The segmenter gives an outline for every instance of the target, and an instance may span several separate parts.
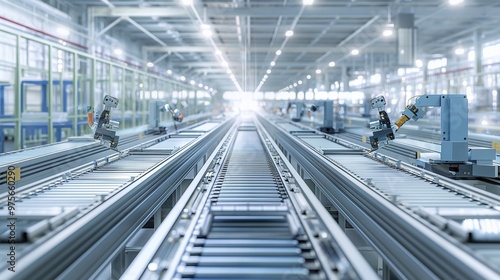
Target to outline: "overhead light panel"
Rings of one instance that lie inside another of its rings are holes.
[[[336,65],[334,61],[330,61],[332,62],[329,62],[328,66],[330,67],[334,67]]]
[[[276,52],[276,56],[277,54],[278,56],[282,54],[282,51],[281,50],[277,50]]]
[[[423,61],[421,60],[416,60],[415,62],[415,66],[418,68],[422,68],[423,66]]]
[[[453,6],[456,5],[463,3],[463,0],[449,0],[449,4]]]
[[[212,35],[212,31],[210,25],[207,24],[203,24],[201,25],[202,31],[203,36],[207,37],[211,37]]]
[[[389,37],[393,35],[394,33],[394,24],[390,23],[386,25],[383,31],[382,35],[385,37]]]
[[[286,31],[285,35],[286,37],[290,37],[294,35],[294,31],[293,30],[290,30]]]
[[[457,48],[456,48],[454,52],[455,52],[456,55],[463,55],[465,52],[464,48],[459,47]]]
[[[314,2],[314,0],[303,0],[303,5],[312,5]]]
[[[182,0],[183,5],[184,5],[188,6],[193,5],[193,0]]]
[[[173,73],[172,70],[170,70],[170,69],[166,71],[167,75],[171,75]]]
[[[300,85],[303,83],[302,80],[299,80],[298,83]]]
[[[115,49],[113,50],[115,51],[113,51],[115,55],[121,56],[123,53],[123,51],[121,49],[117,48]]]
[[[270,66],[275,66],[275,61],[272,61],[270,64]]]
[[[311,79],[312,78],[311,75],[307,75],[306,77],[307,79]]]
[[[271,69],[269,69],[265,72],[268,74],[270,74],[272,72]]]
[[[154,63],[152,62],[147,62],[147,67],[151,67],[150,68],[154,66]]]
[[[195,83],[194,79],[193,81],[192,79],[190,82],[191,85],[194,85]]]
[[[391,29],[385,29],[382,34],[384,37],[389,37],[393,35],[393,30]]]
[[[354,56],[359,54],[359,50],[358,49],[354,49],[351,51],[351,55],[355,55]]]
[[[180,79],[181,81],[185,81],[186,80],[185,76],[181,76]]]
[[[317,74],[321,74],[322,72],[322,70],[320,69],[316,69],[315,73]]]

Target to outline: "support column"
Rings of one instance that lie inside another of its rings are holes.
[[[20,53],[21,48],[20,47],[20,35],[16,35],[16,67],[14,89],[14,113],[15,117],[14,136],[15,150],[18,150],[22,148],[22,144],[23,140],[21,130],[22,132],[22,108],[23,104],[21,104],[21,100],[24,100],[21,97],[21,78],[22,74],[21,70]]]
[[[154,226],[154,230],[156,231],[159,227],[162,221],[162,210],[160,207],[155,213],[153,218]]]
[[[349,82],[349,70],[347,66],[342,66],[341,81],[341,82],[343,85],[343,87],[341,87],[341,91],[350,91]]]
[[[53,80],[52,57],[53,49],[52,45],[48,45],[48,72],[47,91],[47,95],[48,117],[48,144],[54,143],[54,136],[53,113]],[[61,81],[60,85],[63,86]]]
[[[79,135],[78,130],[79,132],[78,123],[78,117],[79,113],[78,106],[78,67],[77,69],[79,61],[78,58],[78,54],[74,53],[73,54],[73,79],[72,83],[73,99],[73,112],[74,116],[73,121],[73,136],[77,136]]]
[[[475,76],[476,74],[475,86],[484,86],[484,83],[482,75],[483,70],[482,65],[482,46],[481,33],[483,33],[479,30],[475,30],[473,35],[475,56],[474,70]]]
[[[116,255],[112,261],[111,264],[111,279],[118,279],[120,278],[127,267],[126,260],[125,250],[122,248]]]
[[[88,45],[91,56],[95,54],[95,18],[93,14],[93,9],[91,6],[87,11],[87,30],[89,38],[89,45]]]
[[[398,15],[397,42],[397,51],[398,65],[403,66],[409,67],[413,67],[415,62],[415,53],[416,46],[414,22],[414,15],[407,13],[402,13]]]
[[[325,87],[324,90],[328,92],[331,90],[331,85],[329,77],[329,72],[326,70],[325,69],[324,74],[323,83]]]

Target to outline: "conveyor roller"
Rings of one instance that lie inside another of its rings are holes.
[[[362,275],[368,278],[375,278],[375,273],[359,255],[329,214],[290,165],[283,160],[285,156],[278,152],[259,125],[244,121],[238,129],[229,134],[210,164],[205,166],[204,177],[200,177],[191,184],[177,204],[125,273],[121,279],[311,279],[358,278]]]
[[[254,279],[273,278],[282,279],[285,275],[289,277],[299,277],[318,278],[319,263],[314,263],[314,255],[306,237],[291,230],[288,218],[288,211],[282,211],[275,214],[272,207],[262,208],[258,211],[230,211],[241,207],[256,206],[283,206],[287,196],[284,188],[273,169],[259,139],[256,131],[240,131],[236,137],[232,151],[227,159],[210,196],[210,207],[222,206],[217,213],[208,213],[205,219],[212,219],[206,234],[201,234],[189,245],[183,258],[186,262],[178,268],[179,278],[186,279],[232,277],[243,279]]]

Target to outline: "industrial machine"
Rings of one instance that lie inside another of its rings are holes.
[[[94,139],[101,141],[101,144],[109,145],[109,148],[116,150],[118,143],[120,137],[116,135],[116,131],[112,129],[118,128],[119,122],[111,120],[110,115],[111,108],[116,108],[119,102],[118,98],[113,97],[109,95],[106,95],[103,100],[104,107],[98,118],[97,122],[94,121],[94,109],[91,105],[87,107],[88,119],[88,124],[92,129],[94,133]],[[97,112],[96,115],[97,118]]]
[[[391,126],[390,118],[385,110],[386,101],[383,96],[377,96],[371,100],[371,107],[378,109],[379,115],[379,120],[370,123],[370,128],[375,130],[372,136],[369,137],[370,144],[373,150],[377,150],[379,146],[379,142],[382,141],[387,143],[389,140],[393,140],[395,138],[393,130]]]
[[[327,100],[323,101],[318,101],[308,109],[312,112],[316,112],[321,105],[324,109],[323,116],[323,124],[321,127],[317,128],[322,132],[330,134],[336,133],[344,128],[344,124],[338,117],[337,120],[334,116],[334,109],[332,100]]]
[[[339,119],[335,119],[334,115],[333,100],[326,100],[322,101],[317,101],[312,105],[308,108],[308,114],[318,111],[319,107],[324,107],[323,118],[323,125],[317,128],[322,132],[330,134],[336,133],[344,128],[344,123]],[[300,122],[304,114],[305,109],[306,105],[302,102],[289,102],[287,109],[288,114],[293,104],[296,106],[295,116],[290,119],[295,122]]]
[[[467,96],[462,94],[434,95],[425,94],[411,99],[401,116],[391,128],[387,114],[380,114],[379,121],[382,127],[374,131],[370,141],[374,150],[378,149],[378,141],[383,138],[392,140],[391,133],[395,132],[410,119],[417,121],[425,115],[424,107],[441,107],[441,150],[440,155],[432,154],[426,155],[422,154],[416,161],[416,165],[423,168],[448,177],[460,178],[481,177],[498,177],[498,166],[493,165],[492,161],[496,158],[496,150],[488,148],[468,148],[468,105]],[[376,101],[375,106],[380,106],[380,100]]]
[[[149,129],[154,132],[158,132],[163,135],[167,130],[165,126],[161,125],[160,120],[160,113],[165,112],[169,112],[172,116],[174,122],[174,126],[177,131],[177,128],[175,122],[183,122],[184,115],[180,111],[164,101],[158,100],[153,100],[150,102],[149,115]]]

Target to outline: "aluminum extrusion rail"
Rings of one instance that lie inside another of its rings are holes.
[[[39,192],[28,194],[16,201],[19,237],[23,231],[25,240],[17,240],[18,267],[15,274],[9,274],[5,268],[0,275],[0,279],[33,279],[34,275],[39,279],[52,279],[56,277],[76,279],[85,279],[90,277],[109,261],[110,255],[153,215],[155,209],[165,201],[174,189],[195,166],[213,151],[219,140],[227,131],[234,120],[226,120],[206,134],[198,133],[199,137],[194,141],[192,135],[186,145],[173,154],[155,156],[139,151],[130,151],[125,155],[121,154],[106,158],[102,161],[96,162],[97,166],[85,167],[82,172],[71,174],[57,184],[41,187]],[[29,241],[24,244],[19,241]],[[29,217],[36,217],[34,221]]]
[[[378,277],[357,251],[305,184],[263,133],[252,122],[244,122],[228,138],[212,156],[212,163],[208,163],[193,182],[171,213],[143,249],[125,273],[122,279],[285,279],[323,279],[350,278],[372,279]]]
[[[495,230],[500,224],[500,197],[401,162],[380,154],[366,155],[368,153],[346,152],[353,147],[363,148],[335,137],[322,134],[302,136],[297,133],[295,137],[281,127],[279,121],[261,119],[275,140],[312,178],[322,192],[335,207],[344,214],[349,223],[361,232],[382,256],[396,274],[403,278],[430,279],[438,278],[451,279],[496,279],[500,277],[500,231]],[[483,242],[489,242],[487,246],[482,246]],[[287,122],[282,127],[290,126]],[[348,147],[339,143],[345,143]]]

